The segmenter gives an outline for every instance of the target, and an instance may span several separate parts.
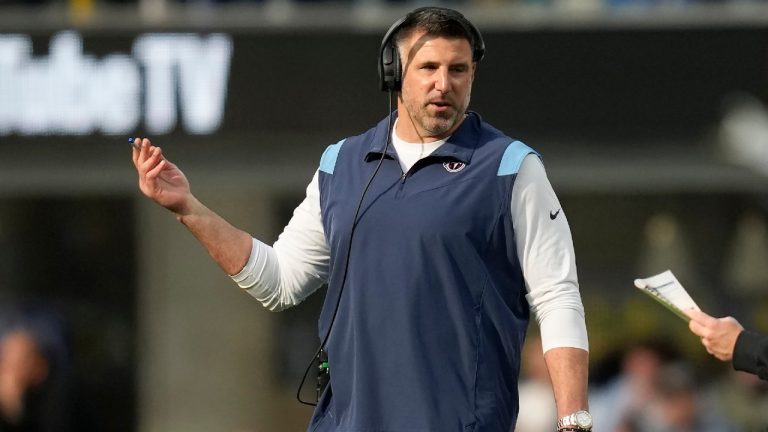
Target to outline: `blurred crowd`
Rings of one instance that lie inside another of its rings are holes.
[[[590,409],[595,419],[595,430],[602,432],[740,432],[768,430],[768,382],[762,381],[756,376],[724,367],[713,372],[682,355],[672,345],[660,340],[632,342],[593,366],[590,388]],[[516,432],[547,432],[555,429],[556,412],[548,376],[541,352],[540,343],[534,335],[526,343],[523,364],[523,378],[520,387],[520,414]]]

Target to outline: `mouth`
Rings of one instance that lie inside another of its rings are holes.
[[[431,100],[433,101],[429,101],[428,106],[430,106],[439,111],[444,111],[449,109],[452,108],[452,104],[450,102],[442,100]]]

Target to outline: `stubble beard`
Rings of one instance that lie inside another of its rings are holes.
[[[429,105],[420,105],[416,107],[410,103],[406,103],[405,107],[415,126],[420,128],[430,136],[439,136],[444,134],[452,129],[456,123],[458,116],[458,111],[453,106],[447,111],[443,112],[431,113],[429,109]]]
[[[423,129],[428,132],[433,136],[440,136],[451,130],[456,123],[457,116],[457,112],[453,110],[443,113],[438,113],[434,115],[429,114],[427,109],[425,109],[420,120],[419,120]]]
[[[400,93],[403,98],[404,106],[408,113],[415,127],[419,128],[429,136],[435,137],[444,135],[453,129],[460,117],[463,118],[471,96],[468,92],[464,101],[454,101],[448,111],[431,113],[430,110],[430,105],[422,103],[415,103],[406,99],[404,94]],[[463,107],[455,105],[458,103],[464,102]]]

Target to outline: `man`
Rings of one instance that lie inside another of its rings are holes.
[[[306,195],[276,243],[271,248],[229,224],[193,197],[184,174],[146,139],[136,139],[133,154],[142,192],[172,212],[199,240],[215,260],[240,285],[272,311],[296,305],[327,281],[329,287],[320,319],[320,336],[330,364],[330,382],[319,402],[309,427],[309,431],[382,432],[508,432],[514,428],[518,409],[517,384],[522,346],[531,308],[541,325],[544,355],[554,389],[560,431],[580,431],[592,428],[587,405],[587,337],[569,226],[536,152],[503,134],[467,110],[477,64],[485,50],[479,31],[456,10],[420,7],[395,24],[383,39],[380,67],[384,87],[398,92],[396,111],[369,130],[327,148]],[[393,58],[385,53],[390,42],[397,48]],[[396,65],[394,76],[384,66]]]
[[[701,338],[702,343],[708,352],[721,361],[732,361],[733,369],[758,375],[762,380],[768,380],[768,336],[745,330],[741,324],[733,317],[715,318],[699,310],[690,309],[685,312],[690,317],[689,328],[693,333]]]

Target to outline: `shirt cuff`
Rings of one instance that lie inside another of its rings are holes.
[[[575,309],[567,308],[563,308],[551,312],[539,322],[543,353],[553,348],[569,347],[582,349],[586,351],[589,351],[588,338],[585,320],[583,312]]]
[[[247,289],[253,287],[260,279],[263,275],[266,263],[269,246],[252,237],[252,249],[247,263],[239,273],[230,276],[235,283],[243,289]]]

